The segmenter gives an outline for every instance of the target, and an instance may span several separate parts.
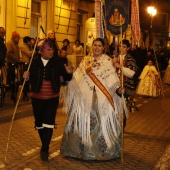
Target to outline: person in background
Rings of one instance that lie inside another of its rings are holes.
[[[146,54],[145,61],[145,65],[147,65],[149,60],[152,60],[154,63],[155,59],[155,56],[153,52],[154,51],[149,50],[151,51],[148,50]]]
[[[7,71],[7,84],[9,84],[10,85],[12,94],[11,93],[11,98],[13,101],[15,105],[16,102],[17,95],[19,84],[18,86],[18,81],[19,83],[21,78],[20,76],[18,67],[18,63],[20,59],[20,52],[18,44],[19,44],[20,36],[15,30],[14,32],[12,32],[11,40],[9,40],[6,44],[7,49],[7,53],[6,55],[8,68]]]
[[[73,54],[83,54],[83,48],[81,44],[80,45],[80,40],[76,40],[75,43],[75,45],[73,45]]]
[[[170,84],[170,58],[168,64],[168,65],[165,71],[165,73],[163,78],[163,82],[166,84]]]
[[[73,53],[72,49],[70,45],[70,41],[68,39],[64,39],[63,41],[63,45],[61,49],[62,50],[63,49],[67,51],[67,55],[71,55]]]
[[[104,40],[105,45],[104,52],[105,54],[110,55],[110,51],[109,47],[110,47],[108,39],[105,37]]]
[[[5,64],[6,60],[6,55],[7,49],[5,43],[4,44],[5,39],[4,39],[6,32],[4,28],[2,27],[0,27],[0,68]]]
[[[136,90],[136,94],[140,95],[145,96],[155,97],[160,95],[160,85],[159,80],[160,76],[156,68],[153,64],[153,61],[151,60],[149,60],[147,65],[144,68],[140,76],[139,77],[140,80],[138,86]]]
[[[53,45],[54,52],[53,55],[54,57],[58,57],[58,49],[59,49],[55,36],[55,32],[53,30],[49,30],[47,36],[48,34],[48,39]]]
[[[39,37],[35,37],[35,45],[34,46],[35,48],[34,57],[38,55],[39,54],[39,50],[37,45],[44,39],[40,39]],[[33,46],[31,44],[32,48],[33,48]],[[32,40],[31,43],[32,44]],[[35,46],[36,44],[36,48]]]
[[[68,65],[67,52],[65,49],[62,49],[61,52],[60,59],[62,63]]]
[[[18,43],[19,45],[20,35],[15,31],[13,32],[12,33],[11,40],[10,40],[6,43],[7,51],[7,63],[17,63],[19,61],[20,57],[19,52],[19,48]]]
[[[22,62],[27,63],[29,63],[30,59],[32,55],[33,50],[31,46],[31,38],[29,36],[25,36],[23,39],[23,43],[20,48],[22,57]]]
[[[115,48],[115,42],[112,42],[110,45],[109,49],[110,53],[109,57],[110,56],[112,58],[114,58]]]
[[[61,55],[61,51],[62,50],[58,49],[58,57],[62,56]]]
[[[60,57],[59,57],[62,64],[64,65],[68,65],[67,52],[65,49],[62,49],[61,52]],[[62,77],[61,79],[61,83],[62,87],[61,85],[61,91],[60,96],[63,96],[63,86],[67,85],[67,82],[66,81],[62,81]],[[61,99],[63,101],[62,97],[60,97],[60,101]]]
[[[41,141],[42,145],[40,152],[40,154],[42,161],[48,161],[49,151],[49,147],[50,143],[53,133],[53,128],[55,127],[55,123],[56,113],[59,101],[60,85],[61,85],[60,78],[61,78],[61,76],[63,81],[67,81],[71,80],[72,76],[73,68],[70,66],[63,65],[60,61],[58,57],[53,57],[53,51],[54,53],[53,45],[49,39],[45,39],[45,40],[40,42],[40,44],[38,44],[39,52],[40,50],[40,55],[39,55],[33,59],[29,72],[24,72],[23,77],[23,78],[27,80],[29,79],[30,80],[32,96],[32,104],[35,121],[35,128],[39,130],[38,131]]]
[[[85,160],[107,160],[116,158],[120,156],[120,152],[121,120],[121,104],[122,104],[120,95],[124,92],[124,89],[120,87],[120,82],[118,77],[116,73],[116,69],[113,65],[111,58],[105,54],[103,54],[104,48],[104,40],[101,38],[97,38],[93,40],[92,47],[92,54],[84,57],[76,71],[74,73],[73,79],[69,82],[67,87],[64,91],[64,101],[66,110],[68,115],[60,151],[61,155],[65,156],[69,156]]]
[[[36,41],[36,39],[35,38],[31,38],[30,43],[31,48],[33,51]]]
[[[7,51],[5,43],[4,44],[5,39],[4,39],[6,31],[5,30],[3,27],[0,27],[0,68],[1,72],[0,79],[0,85],[2,83],[6,83],[4,79],[6,78],[5,73],[4,67],[3,66],[5,65],[6,61],[6,53]]]
[[[129,48],[130,48],[130,44],[128,40],[124,39],[123,38],[121,46],[120,44],[119,47],[119,53],[118,57],[113,59],[113,62],[114,66],[119,70],[117,70],[119,75],[120,75],[121,84],[125,87],[125,92],[124,96],[127,102],[128,107],[129,105],[129,109],[131,112],[134,101],[133,103],[133,101],[135,89],[135,84],[133,76],[134,76],[137,69],[137,67],[136,63],[134,59],[128,52]],[[124,115],[124,130],[126,126],[126,115]],[[122,78],[123,79],[123,83],[122,80]],[[122,77],[123,74],[123,78]]]
[[[33,50],[31,44],[31,38],[29,36],[25,36],[23,39],[23,43],[20,48],[21,52],[23,67],[23,71],[26,71],[28,67],[28,65],[33,54]],[[25,100],[28,101],[29,84],[29,81],[26,81],[23,89],[23,98],[24,102]]]

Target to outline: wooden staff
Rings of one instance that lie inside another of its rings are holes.
[[[123,154],[124,144],[124,129],[123,131],[124,127],[123,129],[124,124],[123,126],[124,114],[124,97],[122,93],[122,108],[121,123],[121,161],[123,164],[123,158],[124,152]],[[120,37],[121,47],[120,49],[121,51],[122,45],[122,28],[121,17],[121,13],[120,16]],[[124,75],[123,77],[123,72],[121,69],[121,75],[120,77],[122,89],[124,87],[123,80]],[[120,64],[121,65],[123,66],[123,60],[121,52],[120,50]]]
[[[10,127],[9,130],[7,141],[6,147],[5,158],[5,164],[7,159],[7,155],[9,144],[10,138],[13,124],[15,117],[18,106],[22,92],[26,81],[26,80],[25,78],[21,88],[18,99],[17,100],[13,114]],[[41,29],[42,29],[42,26],[39,27],[41,28],[39,31],[39,33],[37,37],[35,45],[33,50],[32,55],[30,59],[29,65],[28,66],[27,71],[29,71],[33,58],[36,48],[37,44],[38,44],[38,40],[40,33]]]
[[[158,72],[160,75],[160,84],[161,88],[162,96],[164,99],[164,94],[162,82],[161,76],[158,63],[157,58],[155,53],[155,49],[154,51],[154,56],[156,63],[156,67],[157,65]]]

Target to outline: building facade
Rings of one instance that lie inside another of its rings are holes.
[[[21,35],[21,39],[26,36],[45,38],[46,36],[40,29],[40,24],[44,29],[46,34],[51,29],[56,32],[56,38],[59,46],[61,49],[63,39],[68,38],[73,46],[76,39],[80,39],[81,43],[85,43],[85,22],[94,15],[94,11],[95,1],[93,0],[0,0],[0,25],[6,29],[6,42],[11,38],[11,32],[16,31]],[[156,16],[154,17],[152,30],[155,35],[154,44],[157,48],[161,48],[166,46],[170,49],[170,2],[166,0],[154,4],[158,12]],[[144,31],[149,28],[150,21],[150,17],[147,13],[147,6],[151,5],[150,1],[142,0],[144,1],[139,1],[140,16],[141,26],[141,30]],[[22,43],[22,41],[19,42]]]
[[[55,31],[57,41],[59,46],[61,48],[63,39],[68,38],[72,45],[76,39],[80,39],[81,42],[84,42],[84,25],[85,21],[93,15],[94,9],[94,3],[90,2],[75,0],[0,0],[0,25],[6,29],[6,42],[11,38],[11,32],[16,31],[21,35],[21,39],[25,36],[45,38],[47,36],[40,30],[40,26],[42,26],[46,34],[51,29]]]

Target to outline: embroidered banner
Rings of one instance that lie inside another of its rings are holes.
[[[129,0],[105,0],[105,9],[106,17],[106,27],[107,31],[108,31],[112,34],[116,35],[120,34],[120,25],[122,25],[122,32],[125,32],[128,26],[129,18]],[[121,14],[121,18],[120,16]]]
[[[133,45],[135,45],[139,44],[139,41],[141,37],[140,30],[139,14],[139,5],[138,0],[132,0],[131,7],[131,19],[132,35],[132,41]]]
[[[102,6],[102,2],[100,0],[96,0],[95,3],[95,12],[96,26],[96,39],[97,37],[104,38],[103,27],[102,19],[103,15]]]

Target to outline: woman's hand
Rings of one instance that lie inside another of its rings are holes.
[[[125,92],[125,88],[121,87],[118,89],[118,93],[120,94],[124,94]]]

